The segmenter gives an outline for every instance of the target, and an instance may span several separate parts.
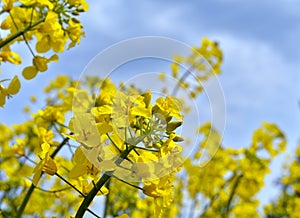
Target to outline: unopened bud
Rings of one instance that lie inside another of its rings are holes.
[[[182,121],[173,121],[168,123],[166,128],[167,132],[171,132],[175,130],[177,128],[182,125]]]

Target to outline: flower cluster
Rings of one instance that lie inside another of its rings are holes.
[[[200,217],[219,217],[221,213],[225,216],[242,217],[259,217],[257,210],[259,202],[255,195],[263,188],[265,176],[270,172],[269,165],[274,157],[284,150],[286,143],[285,137],[276,125],[268,123],[263,123],[261,128],[257,129],[253,135],[252,142],[249,148],[243,148],[237,149],[220,147],[217,152],[210,161],[205,166],[199,165],[199,157],[206,152],[206,149],[214,145],[207,145],[216,142],[220,136],[216,132],[211,130],[211,126],[207,124],[200,128],[200,133],[206,136],[200,145],[200,149],[195,152],[194,157],[188,160],[184,166],[188,174],[187,186],[190,198],[195,199],[194,206],[203,208],[199,211]],[[204,205],[200,202],[206,202]]]
[[[6,100],[6,96],[8,98],[10,98],[12,94],[13,95],[17,94],[19,92],[20,88],[21,85],[19,80],[17,76],[15,76],[10,82],[7,88],[5,88],[1,83],[0,86],[0,107],[4,105]],[[0,83],[3,82],[5,82],[5,80],[1,80]]]
[[[300,143],[295,151],[295,155],[292,159],[288,166],[285,167],[283,175],[277,185],[281,188],[280,194],[277,199],[272,202],[264,207],[265,214],[269,217],[291,217],[295,218],[298,216],[300,209],[300,182],[299,184],[300,178]]]
[[[21,64],[22,62],[20,55],[10,49],[17,42],[25,42],[29,50],[33,57],[31,66],[28,66],[23,69],[22,74],[24,78],[29,80],[34,78],[38,72],[45,72],[48,68],[48,64],[53,61],[58,61],[58,56],[57,54],[62,52],[67,48],[69,49],[80,43],[81,38],[84,36],[83,27],[77,17],[83,12],[88,11],[88,4],[83,0],[78,0],[74,1],[68,0],[56,0],[52,1],[46,0],[41,1],[33,0],[22,0],[18,1],[14,0],[5,0],[2,4],[2,10],[0,14],[3,18],[0,28],[5,35],[5,37],[0,38],[0,64],[6,62],[14,64]],[[0,91],[1,96],[0,107],[4,106],[5,102],[3,99],[4,94],[3,87]],[[31,42],[35,43],[35,49],[31,47]]]
[[[223,59],[223,55],[221,50],[217,42],[212,41],[207,38],[203,38],[200,47],[192,47],[192,53],[188,56],[183,56],[180,54],[175,54],[173,58],[173,62],[170,66],[172,72],[172,76],[178,83],[177,87],[173,91],[173,93],[177,93],[179,88],[182,88],[189,91],[190,98],[196,98],[203,90],[202,83],[206,81],[210,78],[215,76],[221,73],[221,66]],[[165,74],[164,72],[159,75],[159,80],[165,80]],[[162,91],[167,92],[167,87]]]
[[[141,93],[137,90],[128,90],[120,91],[108,78],[103,81],[100,89],[100,93],[94,100],[88,97],[88,92],[82,89],[75,91],[73,106],[74,116],[71,120],[69,128],[76,134],[66,136],[80,143],[73,158],[74,165],[69,174],[69,178],[83,180],[85,184],[91,185],[91,181],[96,181],[100,174],[106,174],[112,177],[120,179],[127,182],[136,182],[144,184],[143,193],[155,198],[156,206],[161,210],[169,205],[173,198],[172,184],[173,178],[172,174],[178,170],[182,162],[180,153],[182,149],[178,142],[184,139],[176,134],[176,130],[182,123],[183,116],[181,115],[182,105],[180,100],[171,96],[164,97],[159,97],[153,106],[151,92]],[[97,192],[101,194],[105,193],[100,189],[105,187],[102,184],[101,188],[97,187]]]

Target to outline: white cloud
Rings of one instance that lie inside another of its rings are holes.
[[[262,41],[250,39],[245,39],[235,36],[223,34],[219,34],[217,38],[221,40],[221,47],[223,48],[225,59],[224,58],[223,74],[220,78],[224,89],[227,107],[227,137],[224,137],[234,146],[244,146],[244,144],[237,144],[244,141],[249,142],[253,129],[258,127],[262,121],[268,121],[278,123],[294,141],[297,135],[293,130],[297,125],[297,117],[299,121],[299,112],[297,106],[297,98],[299,98],[299,86],[300,82],[298,73],[300,65],[296,63],[292,63],[271,46]]]
[[[184,26],[185,22],[181,19],[185,17],[185,7],[181,5],[173,5],[170,8],[170,4],[166,2],[150,1],[142,3],[138,1],[125,2],[112,0],[113,1],[97,2],[90,3],[92,7],[82,21],[86,25],[87,32],[92,32],[106,36],[111,37],[111,39],[118,40],[130,37],[135,37],[141,35],[166,35],[179,34],[183,31],[178,26]]]

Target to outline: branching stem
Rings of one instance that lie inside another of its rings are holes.
[[[1,48],[6,45],[8,44],[20,36],[24,35],[27,32],[31,30],[38,25],[44,22],[45,20],[45,18],[43,18],[39,20],[31,25],[30,25],[22,30],[21,30],[2,41],[0,41],[0,48]]]

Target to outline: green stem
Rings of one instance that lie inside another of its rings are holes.
[[[42,192],[51,193],[55,193],[53,194],[57,193],[62,192],[66,190],[71,189],[71,187],[67,187],[59,189],[54,190],[50,190],[44,189],[40,187],[35,187],[36,189]]]
[[[112,175],[113,171],[108,171],[103,174],[99,181],[95,184],[93,188],[89,193],[84,199],[79,208],[75,216],[75,218],[82,218],[85,212],[88,208],[90,204],[99,191],[104,185],[111,177],[111,173]],[[120,157],[115,161],[115,164],[118,166],[128,155],[134,147],[133,145],[131,148],[122,152]]]
[[[34,28],[36,26],[45,21],[45,18],[43,18],[39,20],[31,25],[27,27],[22,30],[19,31],[13,35],[9,37],[3,41],[0,42],[0,48],[1,48],[17,38],[22,35]]]
[[[25,197],[22,203],[17,212],[16,218],[21,218],[21,217],[26,206],[35,188],[35,187],[32,183],[28,191],[27,192]]]
[[[54,151],[54,152],[49,156],[53,159],[62,148],[69,140],[69,138],[64,138],[64,139],[60,144]],[[75,134],[71,132],[70,135],[71,135]]]
[[[233,199],[234,195],[240,181],[240,180],[243,176],[243,174],[239,175],[236,179],[236,180],[234,184],[228,200],[226,208],[225,216],[226,218],[229,214],[231,203]]]
[[[34,58],[35,56],[35,55],[32,49],[29,44],[27,39],[26,38],[24,34],[22,34],[22,37],[26,44],[29,50],[33,56]],[[11,13],[9,13],[12,21],[13,21],[13,23],[17,30],[19,31],[19,29],[15,21],[13,15],[12,17]],[[30,24],[29,26],[31,26],[31,21]]]
[[[78,189],[64,178],[60,175],[58,173],[54,174],[67,184],[80,194],[83,198],[84,197],[86,196]]]
[[[90,204],[101,188],[110,178],[111,176],[107,173],[105,173],[101,178],[95,185],[93,188],[86,197],[81,204],[75,216],[75,218],[82,217],[84,217],[83,216],[85,212],[88,208]]]
[[[111,138],[107,132],[106,135],[111,142],[118,151],[120,154],[122,151],[120,149],[114,142]]]
[[[136,185],[130,183],[117,177],[113,175],[112,176],[112,177],[130,186],[143,191],[143,188],[140,187]]]
[[[135,146],[136,149],[139,149],[151,152],[161,152],[158,150],[150,149],[142,147]]]

